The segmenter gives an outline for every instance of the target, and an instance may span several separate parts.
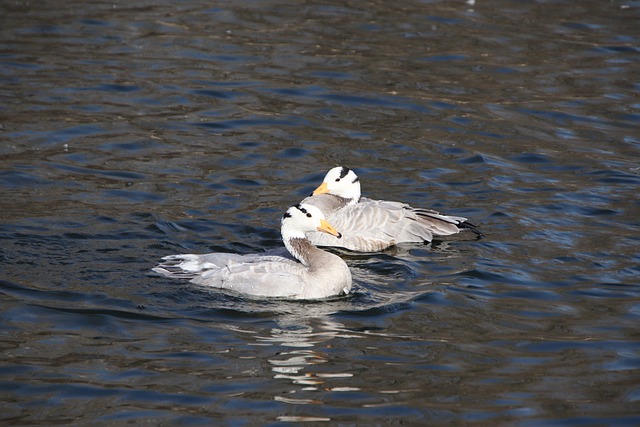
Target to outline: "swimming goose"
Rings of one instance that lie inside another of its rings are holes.
[[[352,283],[351,273],[345,262],[338,256],[317,248],[310,241],[307,236],[311,232],[320,232],[330,234],[337,239],[341,237],[340,233],[328,223],[320,210],[314,206],[301,204],[289,208],[281,219],[281,233],[284,244],[289,254],[276,250],[271,254],[241,254],[221,253],[172,255],[162,258],[163,262],[152,270],[168,277],[189,279],[192,283],[224,289],[238,293],[258,297],[274,297],[290,299],[318,299],[349,293]]]
[[[332,224],[341,230],[343,237],[339,240],[332,236],[318,233],[311,233],[309,237],[312,243],[319,246],[342,247],[353,251],[368,252],[376,252],[400,243],[417,243],[430,242],[434,236],[445,236],[459,233],[461,230],[468,229],[480,236],[480,231],[464,217],[443,215],[433,210],[413,207],[401,202],[374,200],[362,197],[359,179],[353,170],[340,166],[332,169],[327,173],[322,183],[303,203],[318,207]]]

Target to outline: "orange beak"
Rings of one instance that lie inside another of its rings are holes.
[[[327,183],[324,182],[312,192],[312,195],[324,194],[329,192],[328,186]]]
[[[326,220],[322,219],[320,222],[320,225],[317,229],[318,231],[327,233],[334,236],[338,238],[341,238],[341,233],[338,232],[334,227],[329,224]]]

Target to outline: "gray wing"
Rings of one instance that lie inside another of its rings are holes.
[[[322,233],[314,233],[310,236],[313,243],[320,246],[330,246],[343,247],[351,250],[370,252],[378,251],[399,243],[418,243],[431,241],[434,235],[442,236],[455,234],[460,231],[459,225],[465,222],[467,218],[443,215],[433,210],[415,208],[400,202],[384,201],[362,198],[357,204],[345,206],[332,212],[325,212],[327,219],[342,235],[341,239]]]
[[[223,253],[171,255],[163,258],[163,262],[151,270],[168,277],[187,279],[196,284],[230,290],[235,292],[257,296],[278,297],[287,297],[298,294],[304,282],[306,271],[305,267],[290,256],[285,256],[279,249],[272,253],[243,255]]]

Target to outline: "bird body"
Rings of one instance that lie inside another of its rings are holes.
[[[315,231],[332,234],[337,238],[341,235],[326,220],[318,208],[303,204],[289,208],[283,217],[281,230],[284,244],[288,252],[276,250],[261,254],[237,254],[223,253],[171,255],[163,258],[163,262],[152,270],[168,277],[189,279],[192,283],[226,290],[254,297],[270,297],[290,299],[319,299],[349,293],[352,283],[351,274],[345,262],[338,256],[315,247],[307,238],[307,234]]]
[[[337,239],[331,236],[318,233],[310,233],[309,238],[315,245],[341,247],[354,251],[367,252],[376,252],[401,243],[420,243],[432,241],[433,236],[446,236],[456,234],[465,229],[469,229],[480,235],[478,230],[463,217],[445,215],[433,210],[413,207],[405,203],[392,201],[377,200],[361,197],[359,179],[353,171],[344,167],[337,167],[330,170],[320,186],[308,197],[301,202],[318,207],[329,221],[342,231],[342,239]]]

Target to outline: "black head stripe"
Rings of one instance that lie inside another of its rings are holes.
[[[283,219],[290,218],[291,216],[292,215],[288,212],[285,212],[283,216]]]
[[[344,178],[350,171],[350,169],[346,167],[342,167],[340,174],[340,178]]]
[[[359,182],[359,178],[357,175],[356,178],[351,182],[355,184],[357,182]]]
[[[303,214],[307,214],[307,210],[306,209],[302,207],[298,204],[299,205],[295,205],[294,207],[301,211]]]

